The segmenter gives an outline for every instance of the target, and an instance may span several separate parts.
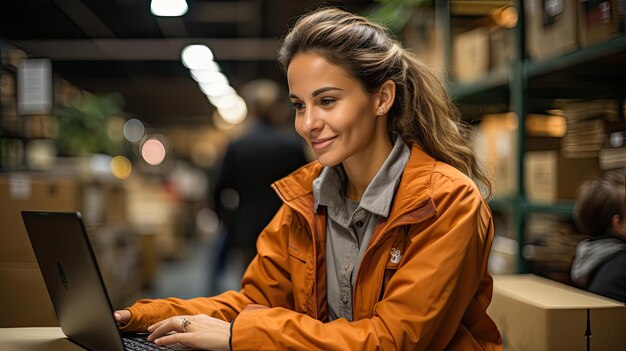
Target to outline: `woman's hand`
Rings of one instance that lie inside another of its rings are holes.
[[[177,316],[166,319],[150,326],[147,329],[150,333],[148,340],[154,342],[157,346],[168,345],[178,343],[194,348],[208,350],[229,350],[230,324],[231,323],[202,314],[193,316]]]
[[[130,321],[131,315],[130,311],[128,310],[119,310],[114,312],[114,317],[119,326],[122,326],[126,324]]]

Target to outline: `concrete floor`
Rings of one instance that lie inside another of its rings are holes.
[[[187,243],[184,254],[181,259],[161,262],[156,272],[153,286],[142,294],[146,298],[154,298],[177,297],[185,299],[203,296],[207,296],[231,289],[238,290],[244,267],[239,262],[239,254],[231,253],[226,263],[225,270],[222,276],[218,281],[214,281],[213,276],[214,258],[217,254],[215,241],[192,239]]]

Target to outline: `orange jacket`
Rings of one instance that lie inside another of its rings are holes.
[[[230,291],[212,298],[141,300],[130,308],[132,316],[124,330],[141,330],[162,319],[178,314],[206,314],[228,321],[234,320],[232,342],[233,350],[502,350],[502,341],[496,326],[486,313],[492,292],[492,279],[486,269],[493,233],[493,225],[490,211],[473,182],[453,167],[435,160],[414,146],[404,172],[389,216],[378,223],[360,266],[353,291],[353,323],[341,318],[327,323],[325,253],[325,213],[313,213],[312,180],[318,176],[321,166],[315,161],[272,185],[285,203],[259,237],[257,244],[258,254],[245,273],[240,292]],[[392,259],[391,251],[401,254],[400,260]]]

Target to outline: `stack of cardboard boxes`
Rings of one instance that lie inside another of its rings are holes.
[[[620,35],[620,23],[626,20],[626,0],[593,0],[575,1],[557,0],[553,1],[535,0],[526,0],[525,5],[525,31],[526,47],[528,54],[533,61],[539,61],[575,51],[611,39]],[[460,30],[453,38],[452,46],[453,70],[456,81],[463,83],[470,83],[485,76],[489,72],[508,68],[509,63],[514,56],[515,50],[513,30],[490,25],[484,26],[479,19],[477,27]]]
[[[52,326],[57,325],[57,321],[20,215],[20,210],[38,210],[79,211],[83,209],[81,199],[82,195],[79,183],[67,178],[54,180],[23,174],[10,174],[0,176],[0,201],[3,207],[0,216],[0,273],[0,326]]]
[[[60,211],[66,212],[81,211],[87,227],[107,285],[110,291],[112,299],[118,297],[118,289],[111,289],[110,282],[119,281],[121,277],[128,277],[128,281],[138,280],[129,275],[135,275],[139,268],[131,260],[138,257],[138,245],[132,241],[133,235],[126,230],[124,235],[128,240],[108,240],[103,233],[116,228],[123,228],[126,222],[125,189],[118,183],[89,182],[73,176],[54,176],[49,174],[29,173],[8,173],[0,175],[0,202],[2,206],[0,213],[0,298],[0,327],[21,326],[53,326],[58,324],[35,258],[20,213],[23,210]],[[119,257],[131,257],[125,261]],[[128,250],[137,251],[129,254]],[[107,256],[115,259],[107,260]],[[126,250],[125,254],[118,251]]]

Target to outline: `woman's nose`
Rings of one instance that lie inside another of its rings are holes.
[[[316,130],[321,129],[323,125],[323,122],[319,115],[314,109],[309,108],[305,110],[304,115],[303,121],[304,127],[307,132],[312,132]]]

